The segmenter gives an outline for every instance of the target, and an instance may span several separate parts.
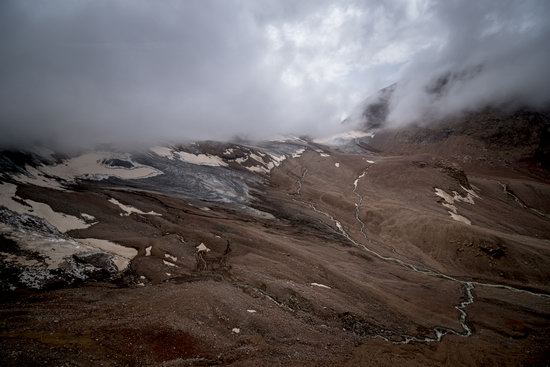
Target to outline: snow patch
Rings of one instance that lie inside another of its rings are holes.
[[[151,254],[152,246],[150,246],[146,248],[145,251],[145,256],[151,256]]]
[[[338,163],[334,163],[334,166],[338,168],[340,167],[340,163],[336,162]]]
[[[54,211],[49,205],[31,200],[26,200],[21,198],[16,195],[17,187],[15,184],[7,183],[0,183],[0,205],[20,214],[26,214],[42,218],[58,229],[60,232],[64,233],[71,230],[88,228],[92,225],[77,217],[59,212]]]
[[[332,288],[328,286],[323,284],[317,283],[310,283],[310,285],[323,288],[330,289]]]
[[[463,186],[460,187],[468,194],[462,197],[457,191],[453,191],[453,195],[448,194],[448,193],[441,189],[437,188],[434,189],[435,195],[443,199],[442,206],[449,210],[448,212],[452,219],[466,224],[471,226],[471,221],[467,218],[463,216],[458,214],[458,209],[455,203],[458,202],[464,202],[473,205],[475,204],[474,198],[480,198],[478,194],[474,190],[468,189]]]
[[[124,211],[124,213],[120,213],[121,216],[128,216],[134,213],[138,214],[149,215],[162,216],[162,215],[153,211],[145,212],[142,211],[134,207],[120,203],[119,201],[111,197],[108,201],[113,204],[118,206],[118,207]]]
[[[354,186],[354,190],[356,190],[358,185],[359,180],[365,176],[367,172],[366,170],[360,175],[359,175],[357,179],[355,179],[353,184]]]
[[[0,233],[6,237],[16,242],[21,249],[38,253],[44,257],[48,268],[53,269],[58,268],[65,258],[81,252],[92,251],[92,247],[83,246],[78,242],[69,238],[61,238],[54,235],[38,233],[27,231],[18,230],[11,226],[0,223]],[[34,265],[35,261],[24,260],[16,262],[22,265]]]
[[[161,157],[167,158],[171,160],[174,160],[174,154],[172,149],[165,147],[160,146],[156,146],[151,148],[150,147],[150,151]]]
[[[253,153],[250,153],[249,157],[253,159],[262,164],[264,164],[264,161],[261,156],[257,155]]]
[[[20,183],[32,185],[47,188],[63,191],[66,191],[66,189],[61,182],[52,177],[46,175],[38,169],[27,165],[25,169],[29,175],[21,174],[13,175],[12,178],[16,181]]]
[[[78,239],[79,242],[91,247],[113,254],[113,261],[117,267],[119,271],[121,271],[127,268],[130,262],[139,252],[135,249],[119,245],[113,242],[103,239],[87,238],[84,239]]]
[[[65,181],[62,183],[74,183],[76,179],[92,179],[99,180],[110,177],[114,177],[127,180],[153,177],[164,173],[152,167],[142,165],[132,161],[129,154],[122,154],[111,152],[91,152],[66,160],[59,164],[53,165],[44,165],[37,168],[25,167],[30,176],[19,174],[11,177],[18,182],[26,183],[38,186],[61,190],[65,190],[60,180]],[[128,161],[132,163],[132,168],[119,167],[115,167],[102,163],[110,159],[118,159]]]
[[[59,164],[53,165],[44,165],[37,168],[27,166],[25,169],[29,175],[21,174],[13,175],[12,178],[18,182],[25,183],[37,186],[61,190],[67,190],[62,184],[74,183],[77,178],[99,180],[110,177],[116,177],[122,179],[138,179],[156,176],[164,173],[152,167],[141,165],[131,160],[130,155],[111,152],[93,152],[85,154],[66,160]],[[109,159],[119,159],[131,162],[133,167],[131,168],[107,166],[103,162]]]
[[[107,246],[103,243],[96,243],[94,239],[75,239],[65,236],[60,236],[58,232],[38,231],[29,230],[24,226],[20,228],[0,223],[0,234],[16,242],[19,248],[25,251],[20,254],[4,254],[4,262],[19,265],[21,271],[18,275],[18,283],[28,288],[41,289],[46,286],[51,279],[64,279],[70,284],[75,280],[88,280],[91,272],[106,270],[110,273],[125,269],[131,259],[138,252],[131,249]],[[100,263],[87,263],[84,259],[92,258],[97,254],[103,254],[108,256],[99,258]],[[39,257],[30,258],[24,252],[36,253]],[[8,283],[9,288],[15,290],[17,286]],[[79,258],[85,261],[80,263]],[[25,220],[24,216],[21,220]]]
[[[95,217],[91,215],[85,213],[81,213],[81,217],[85,219],[86,220],[90,221],[94,221],[95,219]]]
[[[164,256],[173,262],[177,262],[178,260],[178,258],[169,254],[166,253]]]
[[[296,151],[297,152],[292,153],[292,158],[299,158],[305,151],[305,149],[300,149]]]
[[[256,173],[269,174],[272,169],[280,165],[287,157],[285,154],[279,155],[267,152],[268,153],[263,153],[258,151],[254,153],[252,152],[247,153],[244,157],[236,158],[234,162],[241,164],[244,168],[252,172]],[[305,149],[299,149],[294,152],[290,153],[292,157],[296,158],[301,156]],[[242,165],[246,162],[250,162],[251,159],[259,163],[249,166]]]
[[[177,265],[172,263],[165,260],[163,260],[163,263],[168,266],[173,267],[178,267]]]
[[[206,154],[194,154],[186,152],[181,151],[177,151],[173,153],[182,161],[193,164],[197,165],[212,166],[228,166],[228,164],[224,161],[220,157]]]
[[[260,173],[264,173],[266,174],[270,172],[270,170],[268,167],[260,166],[249,166],[245,168],[252,172]]]
[[[196,247],[198,253],[199,252],[210,252],[211,250],[203,243],[202,243]]]
[[[449,213],[452,218],[453,219],[460,222],[464,223],[468,225],[471,225],[471,221],[467,218],[461,215],[459,215],[450,211],[449,212]]]

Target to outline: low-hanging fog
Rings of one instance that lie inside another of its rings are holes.
[[[365,98],[388,85],[398,82],[389,117],[392,124],[406,124],[430,115],[442,116],[493,104],[543,108],[550,102],[550,2],[543,0],[432,1],[428,0],[349,1],[293,0],[203,0],[189,1],[121,0],[35,1],[8,0],[0,2],[0,146],[17,147],[33,144],[81,147],[108,142],[152,144],[183,139],[221,139],[233,137],[266,138],[279,134],[323,135],[342,129],[340,121],[354,111]],[[435,79],[452,75],[443,91],[436,96],[428,92]]]

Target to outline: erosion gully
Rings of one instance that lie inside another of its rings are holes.
[[[447,274],[415,265],[409,262],[393,257],[383,255],[369,247],[362,242],[371,243],[365,230],[366,226],[360,215],[360,210],[364,200],[364,196],[357,192],[360,180],[366,176],[370,165],[353,181],[353,192],[357,199],[355,203],[355,217],[356,221],[360,226],[360,231],[363,238],[361,242],[355,240],[345,229],[341,222],[330,214],[317,208],[313,203],[301,201],[293,198],[293,200],[307,206],[314,211],[330,219],[336,227],[339,233],[354,245],[383,261],[395,264],[414,272],[429,276],[440,278],[460,284],[464,290],[464,300],[453,307],[459,312],[459,322],[463,331],[458,331],[442,326],[437,326],[433,328],[433,335],[423,337],[406,335],[401,335],[398,341],[393,340],[381,335],[375,335],[374,338],[379,338],[394,344],[407,344],[413,342],[427,343],[440,342],[445,335],[451,334],[463,337],[468,337],[472,335],[472,331],[467,322],[468,315],[466,311],[467,307],[475,302],[474,289],[477,286],[504,289],[512,292],[523,293],[539,298],[550,299],[550,295],[516,288],[502,284],[496,284],[473,281],[462,280]],[[294,195],[299,196],[303,187],[303,182],[308,172],[307,168],[304,168],[297,181],[297,189]]]

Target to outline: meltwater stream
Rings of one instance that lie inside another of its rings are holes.
[[[339,221],[330,214],[319,209],[314,204],[307,202],[297,201],[308,206],[314,211],[328,217],[336,226],[340,234],[356,246],[361,248],[370,254],[386,262],[390,262],[409,269],[415,272],[430,276],[441,278],[461,284],[464,288],[464,292],[465,300],[455,306],[460,315],[459,320],[462,328],[462,332],[458,332],[450,328],[437,326],[433,329],[434,333],[434,337],[419,337],[406,335],[402,335],[400,341],[393,341],[386,337],[381,335],[377,335],[373,337],[383,339],[394,344],[407,344],[411,342],[420,342],[424,343],[437,342],[441,341],[444,336],[448,334],[452,334],[465,337],[472,335],[472,330],[467,324],[467,316],[466,307],[473,304],[475,300],[473,292],[475,286],[483,286],[504,289],[515,292],[523,293],[542,298],[550,299],[550,295],[528,291],[501,284],[495,284],[472,281],[464,281],[443,273],[428,269],[424,269],[395,257],[385,256],[354,240]],[[365,231],[366,226],[360,215],[360,209],[365,197],[357,192],[359,181],[366,176],[370,165],[353,181],[353,192],[357,198],[355,205],[355,219],[359,223],[361,234],[367,242],[370,242]],[[303,180],[308,172],[305,168],[298,180],[298,189],[295,195],[300,195],[303,184]]]

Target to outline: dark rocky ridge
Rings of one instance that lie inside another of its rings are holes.
[[[435,120],[428,117],[424,120],[407,126],[391,128],[387,120],[393,94],[397,85],[395,84],[381,90],[377,96],[367,100],[363,115],[364,120],[363,127],[368,130],[378,130],[375,138],[368,141],[367,147],[375,151],[399,154],[409,154],[434,152],[446,156],[476,156],[479,162],[488,161],[491,165],[500,164],[507,165],[520,162],[544,170],[550,170],[550,107],[539,111],[527,108],[510,108],[513,104],[481,108],[476,111],[470,111],[457,115]],[[445,75],[435,81],[429,88],[430,93],[436,96],[444,93],[453,80],[464,78],[472,73],[462,73]]]

